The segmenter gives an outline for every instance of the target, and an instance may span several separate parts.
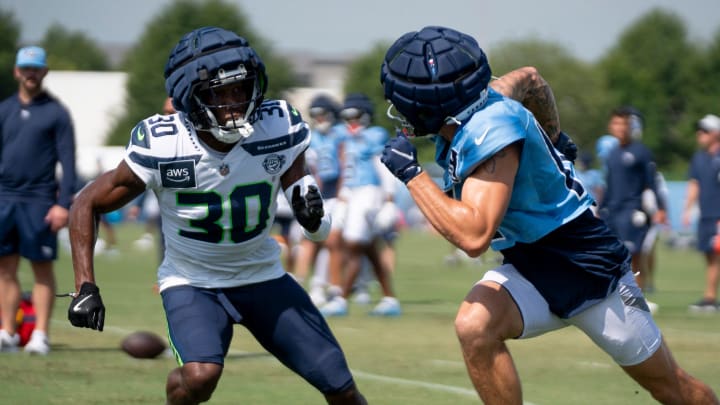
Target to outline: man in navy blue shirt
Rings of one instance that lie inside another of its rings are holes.
[[[606,191],[600,206],[600,216],[606,219],[608,224],[624,243],[632,255],[632,267],[638,286],[645,290],[645,272],[643,268],[644,260],[642,250],[642,244],[652,224],[667,222],[664,200],[657,198],[657,210],[651,215],[643,210],[643,192],[650,189],[657,197],[656,168],[651,151],[633,136],[633,128],[638,125],[632,121],[640,119],[638,111],[631,107],[620,107],[612,111],[608,127],[610,134],[618,139],[619,144],[609,152],[606,162]],[[655,304],[648,303],[652,311],[656,309]]]
[[[41,47],[31,46],[19,49],[13,75],[19,84],[18,92],[0,103],[0,309],[2,324],[0,331],[0,351],[17,351],[20,341],[16,330],[15,317],[21,296],[21,289],[17,276],[20,257],[30,260],[35,277],[32,298],[36,313],[36,327],[25,347],[26,352],[46,355],[49,351],[48,328],[56,287],[52,264],[57,257],[57,231],[67,225],[69,208],[76,182],[74,130],[69,113],[60,103],[43,89],[42,82],[48,71],[45,52]],[[62,168],[62,180],[56,181],[56,166],[59,161]]]
[[[690,310],[694,311],[713,312],[720,310],[717,299],[717,294],[720,277],[720,131],[720,117],[710,114],[702,118],[697,124],[697,143],[700,148],[693,157],[690,165],[686,204],[683,214],[683,221],[686,226],[690,224],[691,213],[696,203],[699,203],[699,219],[697,228],[698,250],[704,254],[707,266],[706,277],[706,283],[703,297],[700,301],[690,306]]]

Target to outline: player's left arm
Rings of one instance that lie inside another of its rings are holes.
[[[330,228],[330,216],[325,214],[322,197],[315,179],[309,173],[305,164],[304,151],[296,158],[288,169],[281,177],[281,184],[287,198],[293,210],[295,217],[302,227],[305,235],[308,239],[315,241],[321,241],[327,238]]]
[[[424,170],[407,183],[407,187],[418,206],[435,229],[449,241],[472,257],[477,257],[488,249],[493,238],[502,221],[508,206],[513,188],[515,176],[519,166],[520,146],[516,143],[502,149],[478,166],[470,177],[466,179],[462,191],[462,199],[458,201],[447,196]]]
[[[560,131],[559,115],[555,101],[554,95],[551,88],[535,67],[523,67],[505,74],[490,83],[491,88],[505,96],[513,99],[522,103],[527,109],[531,111],[553,143],[557,142]]]

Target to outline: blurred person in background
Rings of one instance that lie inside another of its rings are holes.
[[[353,287],[363,267],[363,257],[367,258],[381,289],[382,299],[371,311],[371,315],[388,316],[397,316],[401,314],[400,304],[393,291],[391,273],[381,258],[376,242],[377,235],[374,228],[374,221],[380,209],[388,198],[384,193],[380,171],[384,169],[380,163],[380,155],[388,136],[387,132],[384,128],[372,125],[374,110],[371,100],[365,94],[353,93],[346,96],[340,114],[345,132],[341,158],[342,166],[342,190],[338,198],[348,204],[343,225],[342,237],[346,251],[346,259],[342,281],[342,294],[330,298],[328,302],[320,308],[325,316],[342,316],[347,314],[348,309],[347,300],[353,292]],[[337,279],[344,269],[331,266],[331,279]]]
[[[632,267],[638,286],[644,291],[647,287],[647,259],[642,247],[652,224],[667,224],[665,200],[656,198],[656,208],[653,214],[646,212],[643,206],[643,193],[652,193],[654,197],[658,195],[656,166],[651,153],[647,147],[641,143],[639,135],[634,132],[642,129],[640,113],[634,107],[622,106],[611,111],[608,127],[609,133],[619,141],[617,147],[611,149],[607,157],[606,190],[600,205],[600,215],[623,242],[632,255]],[[657,303],[647,302],[653,312],[657,310]]]
[[[333,296],[340,295],[342,280],[338,278],[329,283],[329,270],[330,262],[337,263],[335,267],[342,267],[344,256],[342,237],[342,225],[345,215],[344,210],[347,204],[339,202],[337,197],[341,186],[341,165],[340,158],[344,141],[343,133],[340,129],[339,116],[340,104],[327,94],[317,94],[311,101],[309,107],[310,124],[312,138],[306,154],[306,162],[312,174],[317,180],[319,188],[325,202],[325,209],[334,218],[327,240],[320,242],[313,241],[307,238],[302,238],[296,259],[293,273],[300,283],[304,283],[310,269],[314,269],[309,285],[310,296],[317,307],[326,304],[328,294]]]
[[[576,173],[578,178],[586,188],[598,205],[602,199],[605,187],[604,176],[602,171],[593,167],[594,159],[593,155],[589,152],[581,152],[578,157],[576,169]],[[597,205],[593,205],[593,210],[596,211]]]
[[[706,275],[705,288],[701,300],[689,306],[691,311],[712,312],[720,311],[717,295],[720,281],[720,117],[710,114],[697,121],[696,132],[697,142],[699,149],[692,158],[689,169],[688,178],[687,195],[683,213],[683,225],[690,226],[691,222],[691,214],[695,205],[699,204],[699,217],[697,225],[697,249],[704,255],[706,264]]]
[[[203,27],[185,34],[171,51],[164,72],[166,89],[179,113],[170,115],[154,115],[140,122],[132,131],[125,157],[115,169],[103,174],[77,196],[71,212],[70,229],[76,290],[67,312],[71,325],[103,331],[105,310],[96,281],[92,253],[96,215],[122,207],[149,188],[156,193],[160,206],[167,251],[158,271],[158,285],[166,315],[168,335],[178,366],[167,375],[166,386],[167,404],[194,404],[209,401],[222,375],[235,324],[243,325],[269,353],[321,392],[328,404],[366,404],[364,397],[358,391],[343,352],[328,325],[301,286],[284,270],[277,242],[270,235],[276,208],[276,198],[281,189],[289,200],[295,216],[309,238],[323,240],[331,226],[315,181],[306,171],[304,153],[310,141],[308,125],[286,100],[265,100],[268,81],[263,61],[245,39],[219,27]]]
[[[611,230],[589,210],[593,200],[577,180],[570,161],[574,152],[569,137],[562,132],[551,88],[533,67],[520,68],[490,83],[491,71],[487,58],[474,38],[449,28],[432,26],[403,35],[389,47],[379,74],[392,114],[402,128],[399,135],[387,143],[381,159],[390,171],[403,181],[425,216],[442,236],[474,257],[491,247],[503,253],[504,264],[487,272],[465,297],[454,322],[471,382],[485,404],[522,405],[521,380],[505,340],[531,338],[572,325],[578,327],[657,400],[667,404],[719,404],[711,388],[679,368],[654,321],[630,270],[630,253]],[[437,163],[445,170],[442,189],[418,163],[416,149],[407,136],[435,135]]]
[[[57,232],[68,224],[68,212],[77,183],[74,130],[70,115],[66,108],[43,88],[43,80],[48,72],[45,50],[32,45],[18,50],[13,74],[19,84],[18,91],[0,104],[0,307],[2,325],[0,332],[0,351],[17,351],[19,341],[15,325],[15,317],[21,298],[21,289],[17,274],[21,256],[29,260],[34,274],[35,281],[32,292],[32,300],[36,314],[36,327],[24,351],[44,355],[50,352],[48,328],[55,297],[56,283],[52,263],[57,259],[58,243]],[[58,182],[56,178],[56,166],[59,162],[62,169],[62,179]]]

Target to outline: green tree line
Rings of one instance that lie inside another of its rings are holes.
[[[645,127],[643,141],[651,148],[660,167],[671,178],[682,178],[687,166],[687,160],[695,148],[694,123],[706,113],[720,114],[718,99],[720,87],[720,29],[707,45],[689,39],[685,22],[676,14],[662,9],[655,9],[642,16],[625,29],[614,45],[597,62],[584,62],[556,43],[531,39],[508,41],[486,49],[495,77],[521,66],[536,66],[553,88],[563,129],[573,137],[583,151],[593,152],[596,138],[606,133],[610,109],[622,105],[632,105],[643,113]],[[140,120],[161,107],[165,94],[162,72],[169,52],[182,34],[200,26],[215,25],[235,31],[246,37],[265,61],[269,78],[269,97],[281,97],[283,92],[297,86],[299,81],[290,61],[277,52],[262,35],[262,31],[251,25],[240,7],[223,0],[176,0],[152,19],[119,66],[112,66],[102,48],[84,33],[70,31],[56,24],[49,27],[39,45],[47,48],[50,68],[60,70],[121,70],[128,73],[125,115],[116,122],[107,144],[124,145],[127,141],[129,130]],[[393,132],[394,126],[385,115],[388,104],[384,99],[379,81],[379,68],[389,43],[378,43],[349,63],[344,93],[361,92],[368,94],[375,104],[375,122]],[[0,9],[0,65],[12,67],[19,44],[20,25],[12,14]],[[0,96],[6,97],[17,89],[10,68],[0,71]],[[417,144],[424,158],[431,158],[433,144],[418,139]]]

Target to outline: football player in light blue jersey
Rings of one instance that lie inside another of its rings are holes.
[[[338,316],[347,314],[347,299],[350,295],[354,284],[361,271],[363,256],[368,259],[382,290],[383,297],[371,313],[383,316],[400,316],[400,305],[393,291],[389,270],[381,259],[375,243],[374,220],[386,197],[383,192],[382,180],[378,170],[385,170],[380,163],[380,155],[388,138],[387,132],[384,128],[371,125],[374,108],[370,99],[364,94],[354,93],[346,96],[340,114],[344,124],[345,133],[341,159],[343,164],[342,190],[340,200],[347,202],[347,212],[343,225],[343,239],[346,250],[345,274],[342,278],[342,288],[341,295],[332,297],[320,310],[325,316]],[[334,261],[331,270],[331,280],[339,280],[343,270]]]
[[[293,273],[297,280],[302,284],[311,267],[315,269],[309,285],[311,299],[318,306],[325,304],[329,273],[328,268],[330,262],[341,264],[344,254],[342,242],[342,221],[344,217],[345,203],[340,203],[337,197],[341,183],[341,164],[340,160],[344,139],[344,132],[338,116],[340,105],[327,94],[319,94],[312,99],[309,107],[310,123],[312,136],[309,148],[306,152],[306,159],[308,166],[318,182],[318,186],[325,202],[325,207],[333,219],[331,229],[326,240],[322,242],[316,242],[306,238],[300,242],[300,248],[295,259]],[[341,280],[333,280],[332,284],[340,290]]]
[[[179,366],[169,373],[166,384],[167,404],[195,404],[208,401],[219,382],[236,323],[245,326],[264,348],[321,392],[328,404],[366,404],[356,387],[342,351],[324,319],[300,285],[283,271],[278,244],[269,234],[276,210],[276,197],[282,189],[308,239],[323,240],[331,228],[316,181],[306,173],[304,153],[310,142],[309,129],[298,112],[284,100],[264,100],[267,79],[263,62],[244,38],[221,28],[203,27],[184,35],[172,51],[165,68],[166,88],[179,114],[150,116],[134,128],[124,161],[82,191],[73,205],[70,224],[76,289],[67,315],[74,326],[103,330],[105,309],[95,281],[92,252],[97,215],[123,206],[148,188],[158,196],[167,248],[158,272],[158,284],[166,314],[169,340]]]
[[[387,112],[402,123],[401,135],[388,141],[381,160],[405,184],[422,212],[441,235],[474,258],[492,246],[503,254],[504,263],[486,274],[468,293],[457,314],[455,326],[471,380],[485,404],[522,404],[521,384],[505,340],[537,336],[570,325],[576,325],[658,401],[670,404],[718,404],[717,397],[707,385],[689,375],[675,363],[629,269],[630,253],[602,221],[589,210],[592,200],[576,178],[567,159],[576,151],[559,130],[559,121],[551,90],[534,68],[520,68],[489,84],[492,73],[486,57],[474,38],[449,28],[433,26],[403,35],[388,49],[380,72],[385,95],[392,105]],[[443,191],[417,163],[417,151],[406,136],[437,134],[437,162],[446,169]]]

